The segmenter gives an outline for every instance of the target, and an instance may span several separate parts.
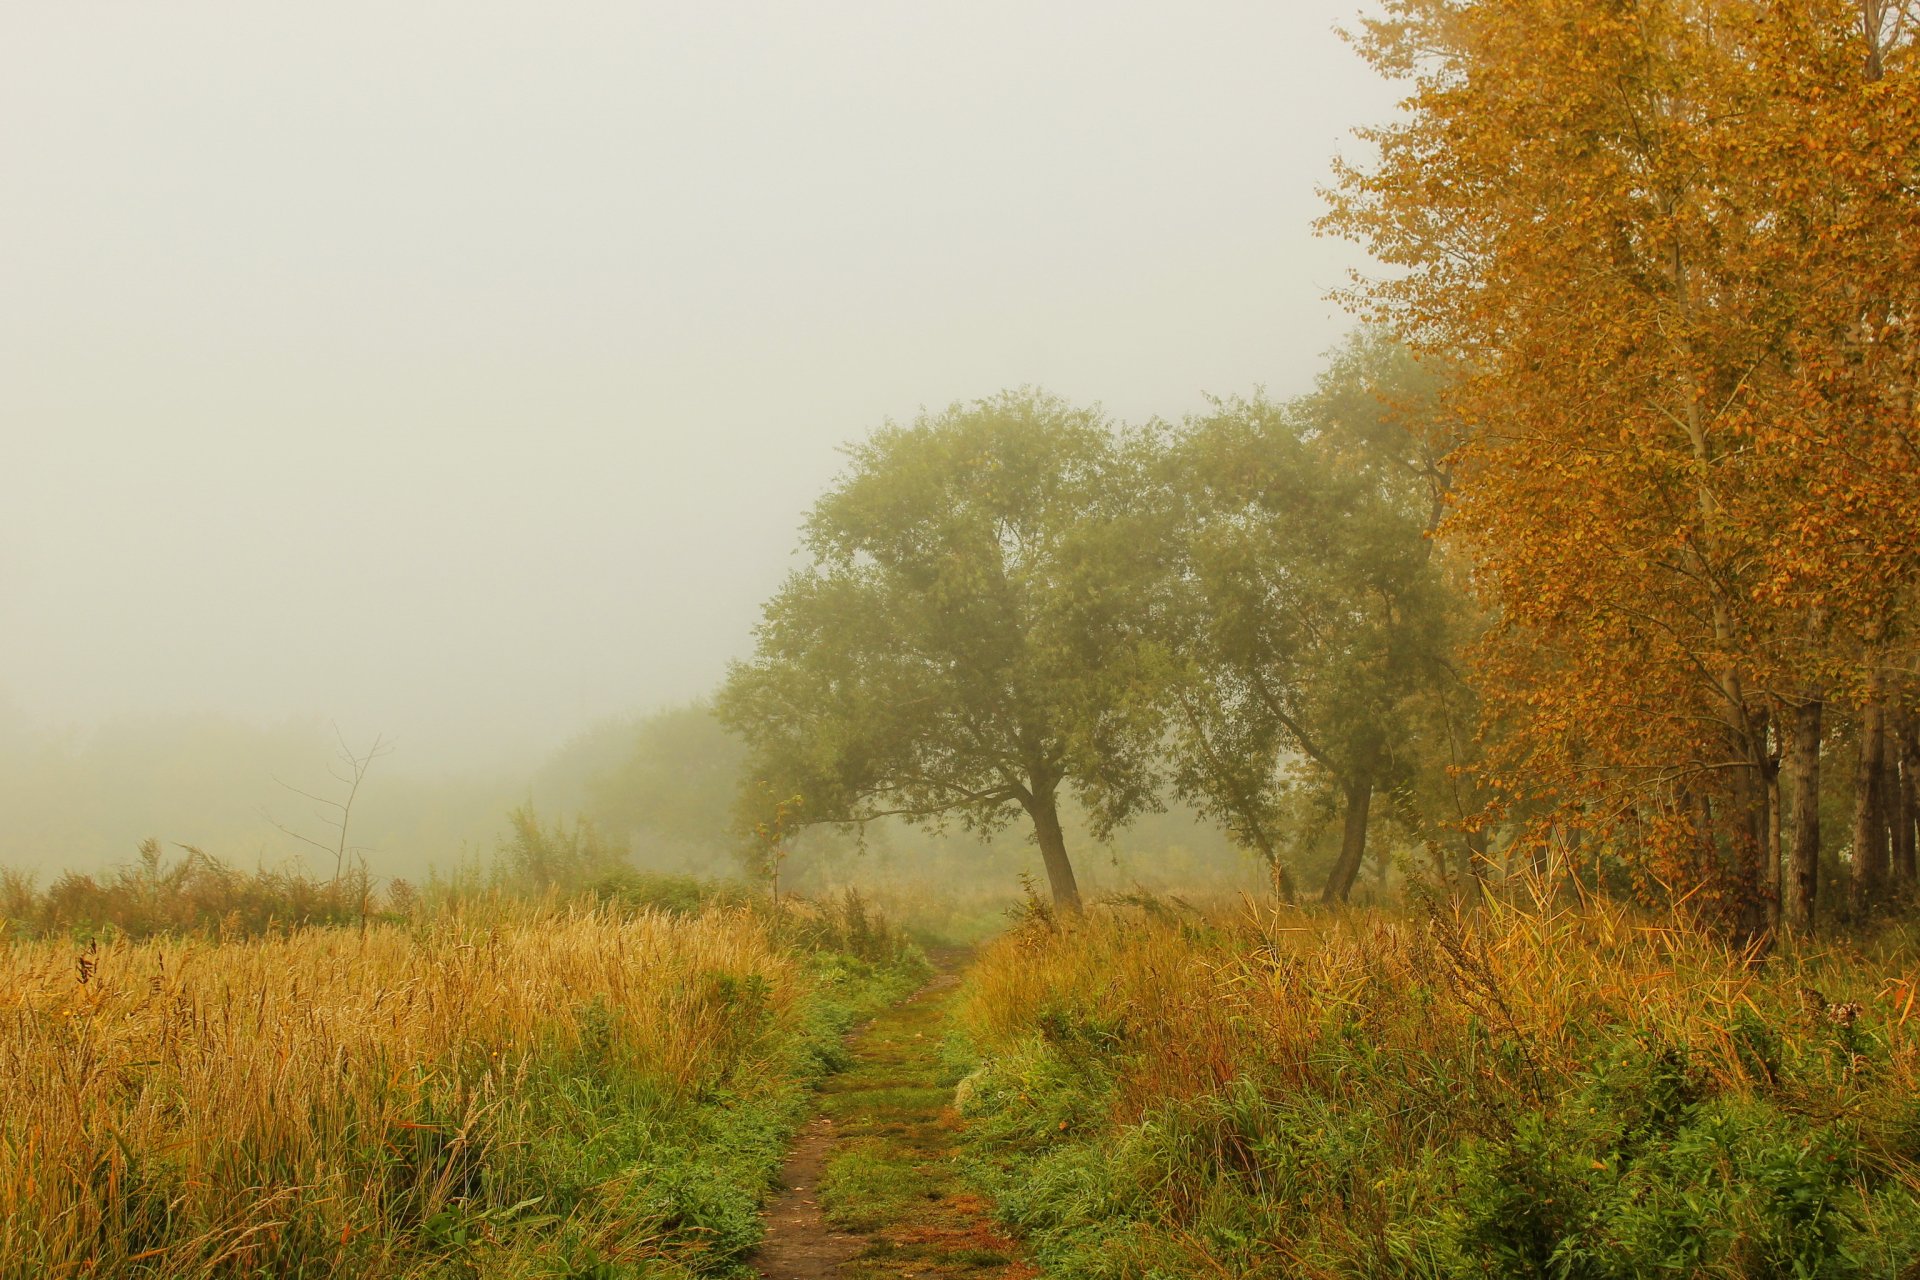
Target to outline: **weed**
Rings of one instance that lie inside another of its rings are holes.
[[[10,942],[0,957],[0,1278],[80,1273],[187,1277],[289,1276],[704,1275],[734,1271],[760,1236],[758,1205],[844,1027],[915,984],[925,962],[870,913],[848,930],[846,908],[714,904],[675,913],[623,903],[475,900],[356,930],[312,928],[247,938]],[[862,955],[818,949],[857,935]]]

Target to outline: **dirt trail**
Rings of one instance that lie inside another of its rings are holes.
[[[819,1183],[833,1139],[832,1121],[820,1115],[806,1126],[782,1170],[780,1194],[766,1207],[767,1233],[753,1261],[759,1274],[769,1280],[803,1280],[837,1275],[840,1264],[852,1258],[864,1246],[861,1237],[829,1229],[819,1205]]]
[[[879,1280],[884,1277],[961,1278],[968,1280],[1024,1280],[1039,1274],[994,1227],[985,1201],[962,1186],[956,1164],[959,1124],[938,1053],[965,952],[935,954],[936,976],[926,987],[855,1033],[849,1044],[855,1064],[822,1086],[822,1113],[803,1132],[782,1175],[783,1191],[767,1209],[767,1237],[754,1261],[765,1280]]]

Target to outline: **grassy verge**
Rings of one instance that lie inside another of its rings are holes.
[[[166,940],[84,949],[52,940],[0,946],[0,1276],[719,1276],[735,1272],[759,1237],[758,1208],[817,1078],[845,1061],[841,1037],[853,1022],[913,989],[927,970],[918,953],[850,900],[826,909],[723,905],[679,915],[614,907],[471,906],[400,925],[310,930],[237,942]]]
[[[960,1015],[983,1065],[961,1086],[972,1166],[1049,1271],[1081,1277],[1284,1276],[1908,1276],[1920,1251],[1920,949],[1912,932],[1885,935],[1866,953],[1841,946],[1755,959],[1598,905],[1584,911],[1324,917],[1258,912],[1212,919],[1160,909],[1104,912],[1069,927],[1038,917],[991,947],[973,974]]]

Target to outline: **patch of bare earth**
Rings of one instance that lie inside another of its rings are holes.
[[[767,1233],[754,1259],[758,1274],[770,1280],[809,1280],[837,1275],[840,1264],[853,1257],[863,1247],[860,1237],[828,1229],[819,1205],[819,1181],[833,1137],[832,1121],[821,1115],[803,1130],[781,1173],[781,1192],[766,1208]]]

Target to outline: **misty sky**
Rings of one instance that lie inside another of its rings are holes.
[[[544,750],[593,718],[700,694],[748,647],[758,606],[788,569],[800,515],[841,465],[836,446],[889,418],[1031,382],[1132,418],[1197,410],[1202,392],[1299,391],[1348,322],[1324,297],[1358,255],[1310,233],[1330,162],[1354,126],[1386,118],[1394,97],[1333,34],[1359,0],[1240,3],[475,3],[170,3],[156,6],[0,3],[0,700],[45,727],[193,708],[252,718],[325,715],[359,738],[383,729],[417,765]]]

